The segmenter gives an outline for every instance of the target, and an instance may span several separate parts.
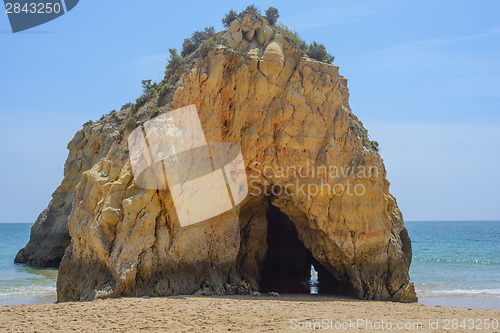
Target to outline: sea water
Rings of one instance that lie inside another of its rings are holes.
[[[410,269],[410,277],[414,283],[421,303],[431,305],[500,308],[500,222],[465,221],[452,221],[448,222],[406,222],[413,249],[413,260]],[[39,303],[55,301],[57,270],[32,268],[14,263],[15,254],[28,242],[32,224],[0,224],[0,305],[27,303]],[[313,278],[317,279],[317,272],[312,272]]]
[[[8,305],[34,303],[46,303],[55,301],[55,296],[57,273],[57,269],[48,269],[32,268],[25,265],[14,264],[14,259],[19,249],[25,246],[29,239],[32,223],[0,223],[0,305]]]
[[[420,302],[424,304],[449,306],[479,307],[500,309],[500,221],[494,221],[427,221],[425,222],[405,222],[412,243],[413,255],[412,263],[410,267],[410,276],[415,285]]]

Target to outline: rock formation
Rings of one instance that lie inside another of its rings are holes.
[[[351,112],[348,101],[347,80],[340,75],[337,67],[308,58],[265,21],[247,19],[235,20],[223,34],[229,45],[220,45],[203,57],[193,56],[186,68],[178,70],[174,78],[166,78],[137,111],[129,107],[106,116],[97,123],[87,124],[72,140],[63,183],[33,230],[50,230],[43,223],[49,220],[63,232],[67,214],[71,241],[61,262],[57,286],[59,301],[84,300],[123,296],[158,296],[200,293],[207,294],[243,293],[255,291],[290,291],[275,289],[299,284],[309,278],[311,264],[318,271],[321,291],[352,294],[360,298],[409,302],[417,300],[408,272],[411,259],[411,244],[395,199],[390,193],[383,161],[356,116]],[[141,122],[157,114],[192,104],[196,105],[207,142],[234,142],[241,148],[247,167],[250,195],[235,209],[200,223],[181,228],[169,209],[173,204],[169,190],[146,190],[135,184],[128,155],[127,137],[132,128],[119,127],[131,114]],[[162,89],[171,82],[176,84],[172,89]]]

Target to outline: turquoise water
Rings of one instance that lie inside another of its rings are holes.
[[[413,248],[413,260],[410,270],[411,279],[415,284],[420,299],[434,299],[438,305],[472,306],[477,303],[479,307],[500,308],[500,222],[456,222],[406,222]],[[54,296],[56,287],[57,269],[36,269],[12,263],[17,251],[25,245],[29,239],[31,224],[0,224],[0,305],[17,304],[15,297],[23,302],[43,302],[38,297],[35,301],[32,297]],[[451,297],[460,297],[460,303],[448,304],[444,302]]]
[[[14,264],[14,258],[20,248],[24,247],[29,239],[30,233],[31,223],[0,223],[0,304],[10,304],[17,303],[13,298],[24,299],[38,297],[37,299],[41,299],[45,296],[53,298],[56,289],[57,269],[40,269],[32,268],[22,265]]]
[[[500,222],[488,221],[456,221],[452,222],[405,222],[410,237],[412,241],[413,259],[410,271],[411,280],[414,281],[419,297],[426,296],[450,296],[483,297],[490,298],[489,303],[494,302],[500,305]]]

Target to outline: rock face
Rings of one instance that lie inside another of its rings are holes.
[[[136,113],[137,119],[145,119],[158,107],[163,112],[194,104],[197,108],[207,142],[231,142],[240,145],[246,163],[250,194],[237,208],[203,222],[181,228],[171,212],[173,201],[169,190],[145,190],[135,184],[128,156],[127,139],[130,129],[121,130],[114,122],[122,120],[127,110],[106,117],[98,123],[88,125],[72,141],[64,186],[64,198],[52,201],[48,209],[64,202],[72,207],[59,214],[58,226],[71,209],[68,220],[71,242],[61,262],[57,286],[59,301],[87,300],[124,296],[161,296],[201,292],[205,294],[244,293],[254,291],[292,291],[310,278],[311,264],[319,274],[320,292],[349,293],[360,298],[409,302],[417,300],[408,272],[411,261],[411,244],[395,199],[390,193],[383,161],[366,136],[366,131],[349,108],[347,82],[338,72],[338,67],[315,61],[304,56],[266,23],[246,19],[241,22],[235,21],[224,34],[231,47],[248,53],[244,58],[229,48],[220,46],[180,75],[173,92],[168,97],[153,95]],[[71,190],[76,183],[76,193]]]

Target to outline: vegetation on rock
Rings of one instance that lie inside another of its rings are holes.
[[[309,46],[306,52],[310,57],[316,60],[327,63],[331,64],[334,60],[334,56],[333,56],[327,52],[325,47],[323,44],[319,44],[315,42],[314,42],[309,45]]]
[[[168,50],[170,54],[165,70],[165,78],[159,83],[152,83],[150,79],[142,81],[143,87],[143,94],[133,103],[126,104],[122,109],[128,109],[127,115],[124,120],[123,128],[129,128],[138,123],[130,118],[137,117],[138,110],[146,104],[147,100],[156,95],[162,100],[172,90],[184,70],[192,66],[197,59],[206,57],[210,51],[214,49],[219,45],[228,47],[230,52],[235,56],[240,56],[248,59],[248,53],[244,50],[230,48],[227,39],[222,37],[223,32],[217,33],[214,27],[210,26],[198,31],[193,32],[191,37],[184,39],[180,55],[175,47]],[[223,25],[227,28],[236,20],[242,22],[246,16],[254,21],[265,22],[265,19],[271,25],[274,32],[281,34],[290,45],[301,51],[304,54],[315,60],[331,64],[335,58],[326,51],[326,47],[322,44],[315,42],[308,44],[301,38],[297,31],[290,29],[282,23],[276,22],[280,16],[277,8],[269,7],[265,12],[264,17],[255,5],[249,5],[244,10],[239,13],[233,10],[229,11],[222,20]],[[265,49],[258,49],[258,53],[261,58]],[[149,115],[154,114],[150,110]]]
[[[369,137],[368,131],[359,120],[352,118],[349,119],[350,123],[350,129],[356,132],[362,138],[364,145],[369,147],[378,152],[379,150],[379,143],[376,141],[370,140],[370,135]]]
[[[232,22],[233,21],[238,18],[238,14],[233,10],[229,10],[231,11],[227,14],[225,16],[222,20],[223,25],[227,28]]]
[[[128,129],[132,129],[136,128],[138,124],[138,120],[134,117],[133,116],[129,118],[128,118],[124,124],[123,127]]]
[[[277,9],[273,7],[270,7],[266,10],[265,15],[265,16],[268,21],[271,25],[275,25],[279,16],[278,10]]]
[[[192,53],[197,50],[204,41],[210,38],[215,35],[215,30],[213,26],[207,27],[202,31],[194,31],[191,37],[184,40],[183,47],[181,52],[181,56],[184,57]]]
[[[174,73],[184,65],[184,58],[178,54],[177,49],[173,48],[171,48],[170,50],[169,48],[170,58],[167,64],[165,72],[165,75],[167,78],[173,76]]]
[[[326,47],[322,44],[314,42],[308,45],[299,35],[295,30],[290,30],[287,26],[282,23],[276,24],[279,17],[279,13],[277,9],[273,7],[269,7],[265,13],[265,17],[269,23],[273,26],[276,31],[285,37],[286,40],[313,59],[330,64],[334,61],[334,57],[326,51]],[[233,10],[226,14],[222,21],[226,29],[235,20],[240,20],[246,16],[250,17],[257,20],[262,20],[262,16],[259,10],[254,5],[250,5],[244,10],[238,14]]]

